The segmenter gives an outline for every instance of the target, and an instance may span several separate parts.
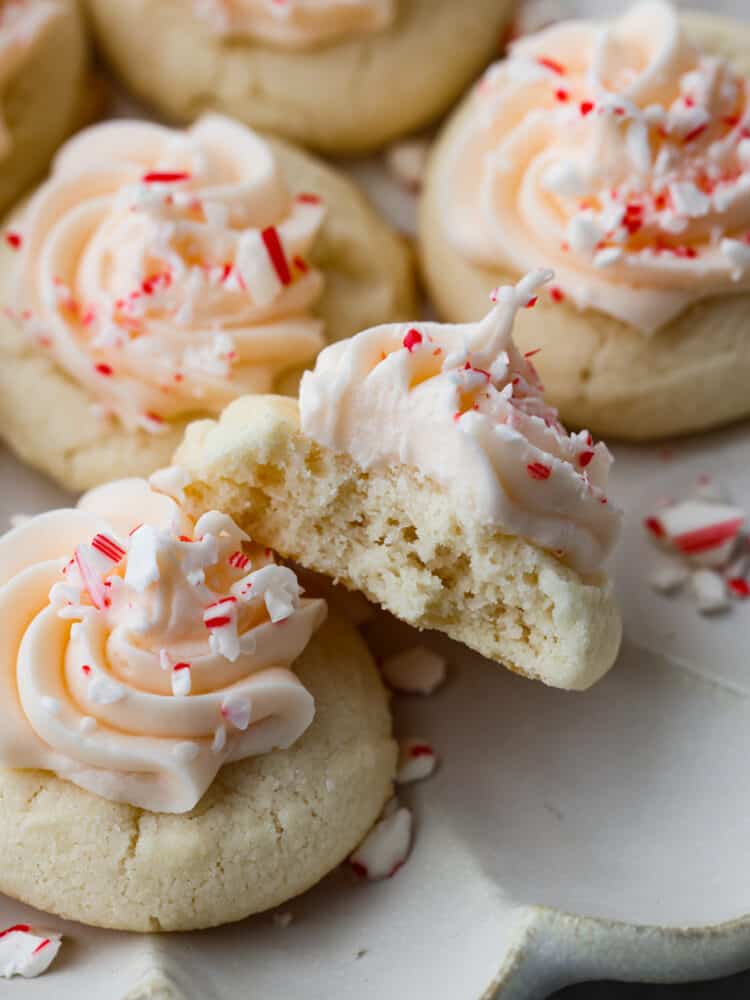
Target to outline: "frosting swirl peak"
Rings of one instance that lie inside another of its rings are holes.
[[[496,305],[482,322],[451,326],[434,323],[381,325],[326,348],[318,357],[314,371],[304,373],[299,396],[302,431],[322,445],[351,456],[364,469],[403,463],[444,485],[453,494],[459,520],[493,525],[549,549],[583,574],[596,574],[619,532],[620,513],[605,497],[611,457],[604,443],[595,444],[587,431],[569,435],[557,418],[557,412],[546,404],[530,355],[523,356],[514,345],[511,333],[516,310],[535,305],[537,288],[552,277],[551,271],[536,271],[514,286],[501,287],[492,294]]]
[[[649,333],[662,326],[695,301],[715,294],[750,291],[750,84],[721,59],[701,53],[689,43],[674,8],[660,0],[646,0],[612,23],[571,20],[514,43],[507,59],[490,68],[473,95],[443,175],[441,201],[446,233],[459,251],[478,264],[522,273],[542,260],[552,263],[561,289],[580,308],[593,307]]]
[[[18,290],[15,313],[41,348],[47,350],[64,371],[88,392],[103,415],[117,418],[129,429],[141,428],[154,433],[166,430],[169,420],[201,412],[216,413],[242,393],[269,391],[280,372],[312,360],[324,342],[320,322],[310,312],[322,289],[322,275],[306,261],[325,210],[314,195],[291,196],[269,144],[245,127],[221,116],[208,115],[184,132],[140,121],[114,121],[94,126],[73,137],[58,153],[50,178],[40,187],[19,219]]]
[[[303,599],[293,571],[273,563],[271,551],[258,548],[227,516],[212,511],[192,522],[175,498],[156,492],[155,486],[180,496],[180,470],[167,470],[154,476],[152,488],[143,480],[121,480],[85,494],[77,509],[52,511],[34,518],[0,538],[0,606],[7,626],[0,647],[3,723],[0,733],[0,762],[8,767],[48,769],[98,795],[155,811],[184,812],[196,804],[223,764],[292,744],[314,718],[314,700],[289,668],[325,617],[324,601]]]

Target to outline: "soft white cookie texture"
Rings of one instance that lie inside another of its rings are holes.
[[[40,909],[93,925],[143,932],[186,930],[219,925],[274,907],[311,887],[343,860],[365,836],[391,794],[397,751],[393,739],[386,695],[369,652],[353,627],[333,618],[324,625],[295,663],[296,674],[315,699],[316,713],[312,725],[290,749],[224,766],[194,811],[181,815],[148,812],[96,796],[44,771],[0,770],[0,846],[4,859],[0,876],[0,891]]]
[[[648,333],[634,325],[594,308],[578,309],[562,283],[517,321],[516,340],[524,350],[541,349],[535,361],[545,384],[546,395],[570,426],[588,426],[594,433],[638,440],[705,429],[745,415],[748,411],[746,385],[750,369],[750,341],[744,320],[749,297],[741,292],[701,299]],[[444,199],[456,167],[456,155],[474,115],[472,96],[448,124],[433,149],[420,210],[420,254],[423,273],[441,316],[454,321],[480,317],[489,289],[513,276],[509,266],[479,264],[456,246],[455,233],[448,232]],[[686,14],[680,19],[688,37],[706,57],[717,56],[727,60],[738,74],[750,75],[747,51],[750,35],[745,25],[703,14]],[[657,272],[671,256],[679,266],[692,267],[698,259],[692,255],[661,253],[656,264]],[[606,287],[609,262],[602,259],[593,270],[599,288]],[[634,214],[626,220],[634,230],[641,220]],[[667,198],[686,194],[679,185]],[[702,131],[692,142],[707,142]],[[733,118],[729,115],[725,127],[731,130]],[[585,119],[596,113],[587,109]],[[530,201],[521,200],[526,211]]]
[[[148,0],[86,0],[101,47],[124,80],[140,96],[174,119],[191,120],[206,109],[214,108],[329,154],[358,154],[376,149],[402,134],[420,128],[452,104],[498,50],[501,34],[512,14],[514,0],[398,0],[392,21],[377,30],[335,38],[312,49],[289,51],[267,42],[220,33],[195,12],[195,0],[163,0],[157,5]]]
[[[230,405],[218,421],[198,421],[189,428],[177,456],[192,480],[186,488],[189,507],[217,503],[255,536],[302,565],[332,576],[349,588],[359,590],[398,617],[418,627],[439,629],[513,670],[557,687],[583,690],[613,665],[622,629],[610,586],[600,580],[588,581],[541,548],[486,523],[461,521],[452,492],[404,464],[365,471],[347,456],[318,445],[300,432],[297,403],[280,397],[245,397]]]
[[[87,72],[87,46],[78,0],[9,0],[0,14],[0,119],[2,126],[0,137],[0,212],[4,212],[45,170],[52,155],[64,138],[75,126],[82,102]]]
[[[24,460],[50,474],[63,485],[75,491],[127,475],[146,475],[168,462],[189,419],[207,412],[216,404],[209,393],[203,405],[197,397],[193,409],[182,410],[156,427],[127,427],[118,419],[108,419],[101,411],[102,398],[70,375],[34,335],[33,319],[17,321],[0,314],[0,416],[3,437]],[[343,338],[372,322],[409,315],[415,301],[410,255],[402,241],[377,217],[350,181],[329,167],[278,140],[268,140],[290,192],[318,196],[326,212],[308,255],[309,267],[322,276],[322,291],[318,288],[312,306],[315,319],[321,321],[324,341]],[[25,254],[22,211],[7,224],[11,233],[19,233],[21,249],[14,249],[5,240],[0,248],[0,301],[18,309],[19,288],[17,268]],[[269,357],[276,391],[295,391],[300,369],[288,368],[261,327],[256,328],[267,339],[257,347]],[[154,372],[149,370],[141,385],[135,377],[132,393],[122,396],[123,403],[141,398],[153,388]],[[102,384],[108,383],[107,371],[116,367],[110,358],[92,358],[89,374],[100,376]],[[90,260],[102,238],[98,236],[82,259],[82,275],[91,277]],[[198,304],[210,313],[216,290],[206,285]],[[61,344],[70,358],[69,324],[61,326]],[[312,329],[298,334],[314,341],[319,334]],[[70,277],[76,293],[81,292],[77,274]],[[298,352],[286,359],[293,366],[299,358]],[[109,366],[97,372],[94,360]],[[45,254],[33,258],[41,268]],[[308,361],[314,357],[314,347],[307,352]],[[81,322],[88,317],[84,309],[79,318]],[[302,208],[317,208],[308,201]]]

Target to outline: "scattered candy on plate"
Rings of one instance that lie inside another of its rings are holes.
[[[750,597],[750,581],[747,577],[750,566],[750,540],[743,530],[746,518],[744,510],[729,501],[724,487],[708,476],[700,476],[689,498],[665,502],[656,512],[644,519],[644,528],[663,554],[649,576],[650,587],[659,593],[670,595],[680,592],[688,581],[699,611],[703,614],[715,614],[726,610],[730,605],[730,598],[743,599]]]
[[[386,805],[383,815],[349,859],[350,866],[359,877],[370,880],[377,880],[392,877],[404,864],[408,855],[411,842],[412,824],[412,815],[409,809],[399,805],[398,800],[394,798]]]
[[[60,948],[62,937],[60,933],[24,924],[18,924],[0,930],[0,976],[7,978],[19,975],[25,978],[33,978],[45,972],[55,958]]]
[[[396,778],[397,784],[405,784],[425,779],[433,774],[437,765],[437,757],[431,745],[426,740],[410,739],[399,742],[399,757]]]

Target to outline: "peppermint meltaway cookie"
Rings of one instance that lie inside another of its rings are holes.
[[[745,25],[703,14],[680,15],[666,3],[648,1],[613,22],[574,21],[557,25],[513,44],[509,57],[491,68],[442,134],[432,155],[421,211],[420,248],[424,274],[442,317],[454,321],[479,317],[489,288],[544,261],[555,267],[556,283],[518,323],[517,340],[524,350],[541,348],[537,363],[549,398],[569,424],[589,426],[598,433],[640,439],[704,429],[750,413],[750,334],[747,319],[750,308],[750,83],[750,29]]]
[[[278,133],[331,155],[375,150],[397,136],[421,127],[447,109],[498,50],[515,0],[331,0],[142,0],[86,0],[101,48],[130,88],[173,120],[189,121],[206,109],[217,109],[257,127]]]
[[[0,539],[0,603],[4,624],[0,647],[0,848],[3,854],[0,890],[39,908],[88,923],[131,930],[179,930],[221,924],[273,906],[313,885],[357,845],[379,814],[390,792],[396,754],[385,693],[368,651],[355,631],[341,620],[326,621],[325,601],[303,597],[294,572],[274,563],[271,551],[253,544],[230,518],[213,510],[191,519],[180,503],[180,474],[168,469],[152,481],[169,496],[136,479],[115,482],[86,494],[76,509],[56,510],[33,518]]]
[[[231,399],[248,392],[295,391],[299,373],[326,343],[350,335],[366,323],[409,315],[413,294],[409,252],[342,175],[285,144],[264,139],[232,120],[209,115],[184,132],[141,121],[112,121],[81,132],[58,153],[51,176],[7,226],[0,284],[0,433],[19,455],[72,489],[82,489],[122,475],[146,475],[168,462],[189,419],[219,412]]]
[[[483,322],[458,326],[425,323],[379,326],[323,350],[314,369],[303,377],[299,404],[279,397],[248,397],[231,404],[217,423],[206,421],[191,425],[176,458],[191,478],[186,490],[190,504],[219,503],[256,537],[304,566],[328,574],[417,627],[438,629],[518,672],[562,688],[587,688],[613,664],[620,640],[620,619],[602,565],[618,534],[621,514],[606,496],[610,454],[586,432],[569,435],[545,401],[533,364],[512,344],[511,325],[518,309],[533,303],[548,272],[538,272],[495,292],[496,305]]]
[[[77,0],[5,0],[0,6],[0,212],[4,212],[23,192],[43,174],[55,150],[76,124],[86,83],[87,53],[83,24]]]

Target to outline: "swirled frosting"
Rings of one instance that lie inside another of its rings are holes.
[[[128,429],[166,430],[169,420],[199,412],[218,413],[230,400],[244,393],[269,391],[278,373],[313,359],[323,343],[321,324],[310,312],[322,288],[322,275],[305,261],[324,215],[319,199],[308,192],[292,197],[269,144],[242,125],[211,114],[183,132],[140,121],[114,121],[88,128],[66,144],[56,158],[50,179],[38,190],[17,222],[18,292],[13,308],[33,338],[90,396],[103,414],[119,419]]]
[[[594,444],[587,431],[569,435],[543,398],[542,388],[530,357],[521,355],[512,341],[512,325],[517,309],[536,303],[535,289],[551,277],[551,272],[536,271],[516,285],[499,288],[492,294],[496,304],[482,322],[462,325],[425,324],[379,326],[327,347],[319,356],[314,370],[304,374],[299,398],[302,432],[322,445],[351,456],[363,469],[389,467],[398,462],[415,468],[453,492],[459,518],[466,523],[478,521],[521,536],[553,552],[583,574],[596,573],[617,537],[621,514],[605,497],[611,457],[604,443]]]
[[[290,668],[326,615],[324,601],[303,599],[293,571],[274,564],[271,552],[254,546],[230,518],[209,511],[194,522],[180,508],[180,470],[156,473],[152,488],[143,480],[121,480],[85,494],[76,509],[57,510],[34,517],[0,539],[0,612],[4,623],[0,646],[0,764],[10,768],[44,768],[100,796],[155,811],[184,813],[197,803],[223,764],[291,745],[306,729],[314,716],[314,700]]]
[[[0,94],[16,72],[23,66],[30,50],[46,26],[60,11],[59,3],[55,0],[7,0],[0,8]],[[0,116],[0,161],[8,155],[12,146],[12,139],[6,124]]]
[[[575,21],[559,24],[513,44],[508,58],[492,67],[476,88],[443,175],[440,197],[446,233],[457,249],[474,263],[523,273],[543,260],[554,266],[560,289],[580,308],[594,307],[649,334],[697,300],[725,293],[750,291],[750,111],[748,82],[721,59],[698,52],[686,38],[674,8],[663,2],[644,2],[611,23]]]
[[[247,37],[284,48],[306,48],[367,32],[377,31],[387,26],[394,17],[396,0],[194,0],[196,15],[206,21],[218,35],[232,37]]]

